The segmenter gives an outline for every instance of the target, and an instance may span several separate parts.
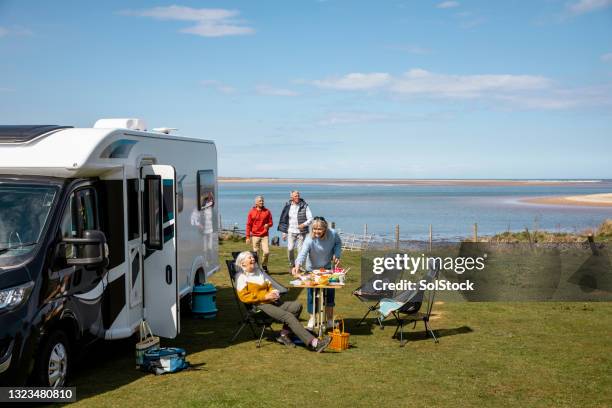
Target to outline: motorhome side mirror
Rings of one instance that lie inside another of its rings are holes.
[[[66,263],[69,265],[96,266],[96,267],[108,265],[108,248],[105,235],[102,231],[96,230],[85,230],[82,238],[65,238],[61,241],[64,246],[69,245],[73,245],[73,251],[72,256],[68,256],[68,251],[64,250],[66,257]]]

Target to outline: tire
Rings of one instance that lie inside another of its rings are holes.
[[[67,336],[62,330],[58,330],[51,333],[45,340],[40,349],[35,367],[35,379],[36,385],[50,387],[61,387],[66,386],[69,373],[69,368],[72,361],[71,346]]]

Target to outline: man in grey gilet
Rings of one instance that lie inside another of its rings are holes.
[[[291,192],[290,199],[285,205],[281,213],[278,229],[282,234],[282,239],[288,241],[288,247],[287,245],[289,265],[293,268],[295,260],[295,250],[297,245],[297,252],[299,253],[307,233],[309,232],[309,225],[313,222],[313,217],[310,209],[308,205],[304,200],[300,198],[300,192],[295,190]]]

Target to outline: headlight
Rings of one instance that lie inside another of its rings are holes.
[[[22,304],[27,301],[34,285],[33,281],[28,282],[28,283],[18,286],[1,290],[0,291],[0,311],[14,308]]]

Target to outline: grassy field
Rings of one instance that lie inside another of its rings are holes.
[[[247,329],[233,345],[227,342],[237,327],[238,315],[225,267],[211,279],[217,287],[219,314],[215,320],[197,320],[184,315],[180,337],[171,341],[162,339],[162,345],[184,347],[188,352],[188,360],[196,367],[192,370],[165,376],[146,375],[134,369],[134,342],[124,341],[97,345],[73,372],[72,384],[77,387],[78,406],[103,406],[258,407],[314,406],[331,407],[360,406],[408,406],[414,404],[431,406],[612,407],[612,303],[471,303],[447,302],[434,305],[432,326],[440,339],[439,345],[425,338],[422,323],[409,333],[409,343],[403,348],[392,338],[393,326],[381,330],[375,326],[353,327],[368,307],[349,293],[359,285],[359,253],[345,253],[343,260],[354,272],[346,289],[336,291],[337,312],[345,316],[353,348],[341,353],[329,352],[318,354],[299,348],[291,349],[267,340],[259,350]],[[284,283],[290,281],[284,248],[272,248],[270,269],[276,279]],[[246,244],[226,241],[220,247],[220,258],[223,266],[231,251],[246,249]],[[306,291],[291,290],[288,298],[296,298],[305,305]]]

